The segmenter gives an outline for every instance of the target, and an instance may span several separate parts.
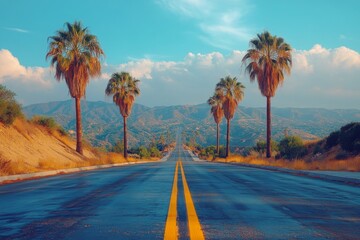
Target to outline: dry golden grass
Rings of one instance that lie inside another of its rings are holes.
[[[84,144],[84,156],[79,155],[75,150],[76,142],[68,136],[64,136],[57,131],[50,131],[45,127],[34,124],[22,119],[17,119],[11,127],[5,126],[0,123],[0,176],[28,173],[53,170],[58,170],[72,168],[111,164],[128,162],[147,161],[155,161],[159,158],[145,159],[140,160],[132,158],[126,160],[121,154],[101,152],[89,144]]]
[[[84,166],[85,161],[83,162],[75,162],[71,161],[67,162],[58,161],[55,159],[42,159],[39,161],[38,168],[35,170],[45,171],[50,170],[54,170],[70,168],[81,167],[83,164]]]
[[[37,169],[37,168],[25,163],[24,161],[15,161],[5,160],[1,158],[0,159],[0,176],[4,176],[17,174],[24,173],[31,173],[39,171]]]
[[[35,167],[30,164],[27,164],[24,160],[16,161],[6,160],[0,157],[0,176],[4,176],[17,174],[30,173],[45,171],[66,169],[92,166],[113,164],[130,162],[153,161],[158,161],[160,158],[140,159],[130,158],[129,157],[127,161],[121,154],[111,152],[109,153],[103,153],[99,154],[96,158],[84,158],[84,160],[75,162],[76,161],[60,161],[56,159],[40,159],[38,162],[38,166]]]
[[[219,158],[214,161],[223,162],[233,162],[249,164],[265,166],[271,166],[285,168],[300,170],[318,170],[341,171],[360,171],[360,155],[345,160],[327,159],[319,161],[314,160],[310,162],[303,159],[290,160],[282,159],[278,159],[276,160],[272,158],[271,159],[252,157],[253,156],[246,157],[238,156],[234,155],[227,158],[228,159]]]

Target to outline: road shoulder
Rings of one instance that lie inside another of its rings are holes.
[[[63,169],[48,171],[39,172],[24,174],[20,174],[5,176],[1,176],[0,179],[0,185],[12,183],[20,181],[29,180],[47,177],[65,174],[69,174],[78,172],[94,170],[110,168],[115,167],[125,166],[137,164],[141,164],[167,161],[171,153],[168,154],[158,161],[146,161],[128,162],[112,164],[101,165],[84,167],[76,168]]]

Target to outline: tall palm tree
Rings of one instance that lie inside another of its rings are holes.
[[[217,127],[217,142],[216,149],[218,155],[219,153],[219,140],[220,130],[219,125],[221,122],[224,115],[223,106],[223,97],[220,92],[215,92],[213,96],[208,99],[208,103],[211,107],[211,112],[213,115],[213,117]]]
[[[227,127],[226,150],[226,157],[228,157],[230,152],[230,121],[233,117],[238,106],[238,103],[243,99],[244,95],[244,90],[245,86],[240,82],[238,82],[236,77],[233,78],[229,76],[228,76],[224,78],[221,78],[220,82],[216,85],[216,92],[221,95],[223,96],[223,104],[222,104],[225,117],[227,120]]]
[[[269,32],[265,31],[250,41],[250,48],[242,60],[243,63],[247,64],[246,68],[246,72],[248,72],[252,83],[256,78],[262,95],[266,97],[267,101],[267,149],[266,154],[267,158],[271,158],[271,97],[274,97],[278,86],[282,84],[284,80],[284,73],[289,74],[291,73],[292,60],[291,51],[291,46],[285,42],[283,38],[271,35]]]
[[[65,24],[67,30],[60,30],[56,32],[56,35],[48,38],[50,40],[49,49],[46,55],[46,59],[51,58],[51,66],[55,68],[55,77],[58,81],[64,79],[69,89],[69,92],[72,98],[75,98],[76,116],[76,132],[77,140],[76,151],[81,154],[83,154],[82,143],[82,133],[81,112],[80,99],[85,96],[87,86],[91,77],[95,77],[100,75],[101,71],[100,57],[104,55],[96,36],[90,34],[88,29],[83,27],[81,23],[76,21],[73,24],[69,23]]]
[[[140,94],[140,90],[138,86],[139,80],[132,77],[129,73],[125,72],[119,73],[113,73],[106,87],[105,94],[109,96],[112,95],[113,97],[113,101],[119,108],[120,112],[123,117],[124,145],[124,156],[127,160],[128,155],[127,152],[127,119],[130,114],[136,97]]]

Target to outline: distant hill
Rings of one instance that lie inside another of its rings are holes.
[[[130,146],[149,143],[154,136],[167,135],[171,133],[174,137],[176,130],[180,127],[188,138],[196,136],[197,142],[203,145],[215,144],[216,126],[211,115],[209,106],[205,104],[186,106],[179,106],[157,107],[150,108],[136,103],[128,122]],[[354,121],[360,121],[360,110],[336,110],[305,108],[272,108],[273,137],[277,141],[284,136],[285,131],[289,134],[298,135],[307,140],[311,140],[325,136],[347,123]],[[122,138],[122,119],[117,106],[112,103],[83,101],[82,105],[83,127],[85,137],[96,146],[109,146]],[[265,131],[266,113],[265,108],[252,108],[240,106],[231,123],[231,146],[252,146],[259,139],[265,139]],[[75,111],[74,100],[36,104],[24,107],[24,111],[27,116],[39,115],[52,116],[67,130],[75,130]],[[224,119],[221,125],[221,143],[225,144],[226,123]]]

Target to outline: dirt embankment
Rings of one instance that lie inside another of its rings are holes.
[[[75,151],[75,141],[67,136],[63,136],[59,131],[50,130],[46,128],[21,119],[17,119],[12,126],[6,126],[0,123],[0,176],[24,173],[28,173],[41,171],[80,167],[95,165],[107,164],[125,162],[125,159],[119,154],[111,153],[107,154],[98,152],[90,146],[85,146],[84,151],[84,156],[82,156]]]

